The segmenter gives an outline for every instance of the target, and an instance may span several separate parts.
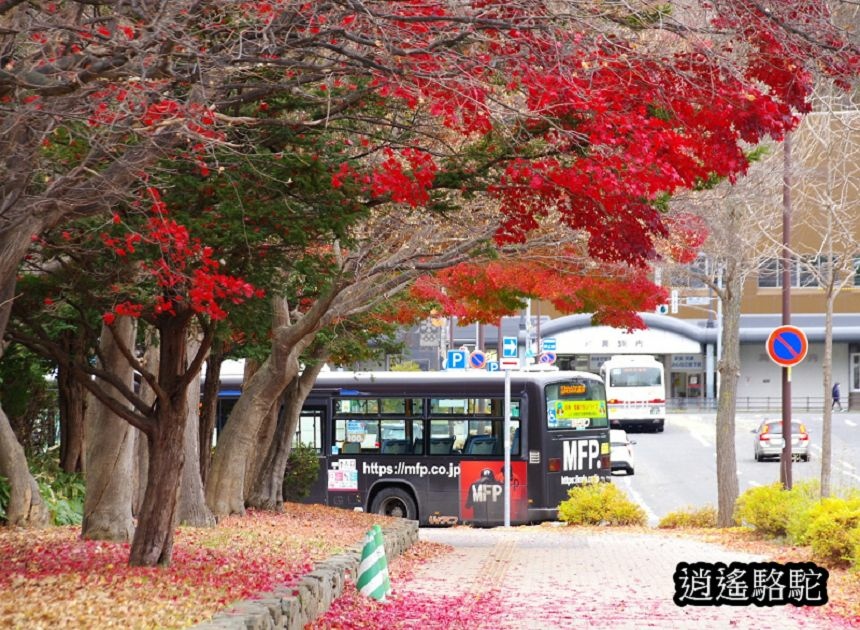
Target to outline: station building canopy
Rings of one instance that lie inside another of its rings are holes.
[[[628,331],[608,326],[592,326],[590,315],[575,315],[558,318],[541,325],[541,338],[552,337],[556,339],[558,355],[633,354],[693,354],[702,353],[702,343],[714,343],[716,339],[716,330],[712,328],[703,328],[675,318],[648,314],[641,314],[647,328]]]

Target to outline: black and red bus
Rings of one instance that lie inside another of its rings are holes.
[[[497,524],[504,523],[505,374],[501,372],[329,372],[320,375],[304,406],[295,440],[318,448],[321,473],[308,501],[418,520],[422,525]],[[607,480],[611,472],[609,434],[604,384],[597,374],[559,371],[514,371],[510,377],[510,434],[511,460],[510,522],[516,524],[556,519],[558,506],[572,486]]]

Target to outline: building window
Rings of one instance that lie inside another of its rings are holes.
[[[860,353],[853,353],[850,355],[851,385],[851,391],[860,391]]]
[[[820,286],[820,278],[828,259],[824,257],[812,255],[807,255],[792,259],[790,270],[790,288],[812,288]],[[768,258],[759,265],[758,274],[758,288],[779,288],[783,287],[782,278],[782,261],[778,258]]]
[[[798,269],[796,274],[798,281],[797,288],[803,288],[816,287],[820,286],[819,278],[823,270],[822,267],[827,264],[825,257],[813,256],[806,255],[801,257],[796,261]]]
[[[779,260],[775,258],[768,258],[759,265],[758,276],[758,288],[776,288],[781,286],[781,278]]]
[[[854,286],[860,287],[860,255],[856,255],[853,257],[854,279]]]

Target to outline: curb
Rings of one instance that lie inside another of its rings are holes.
[[[301,630],[326,612],[333,601],[342,594],[347,580],[356,581],[361,555],[363,542],[348,550],[316,564],[313,571],[305,575],[293,587],[283,586],[252,599],[239,601],[226,610],[216,614],[209,620],[190,627],[196,630]],[[384,545],[387,558],[394,558],[410,548],[418,539],[419,531],[417,522],[404,519],[383,529]]]

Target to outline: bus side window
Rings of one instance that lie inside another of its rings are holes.
[[[453,446],[455,438],[453,435],[448,437],[442,438],[430,437],[429,454],[451,454],[453,451]]]

